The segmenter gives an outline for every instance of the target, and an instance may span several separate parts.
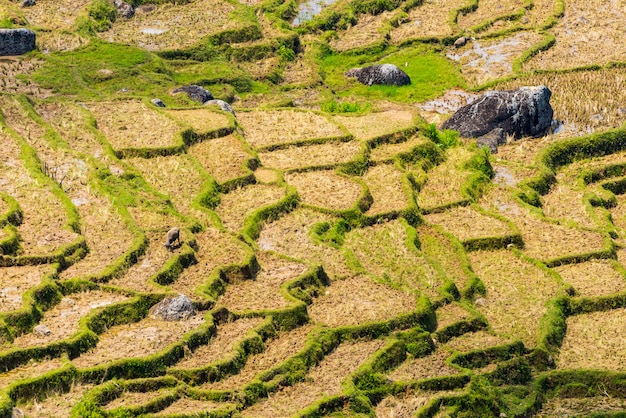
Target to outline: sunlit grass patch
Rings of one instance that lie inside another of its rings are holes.
[[[416,147],[427,144],[431,141],[419,135],[415,135],[405,141],[401,142],[386,143],[378,145],[377,147],[371,150],[370,159],[375,162],[390,161],[399,154],[404,153],[409,153]]]
[[[507,236],[516,233],[505,222],[497,218],[485,215],[471,206],[466,207],[458,207],[450,209],[444,212],[425,215],[426,220],[430,223],[439,225],[463,242],[468,240],[492,237],[498,237]]]
[[[626,320],[626,312],[623,308],[608,311],[577,315],[567,318],[567,332],[563,341],[557,363],[558,369],[595,369],[617,371],[622,371],[626,370],[624,359],[626,355],[626,341],[623,337],[623,325]]]
[[[583,199],[584,191],[576,190],[571,184],[559,184],[551,188],[549,193],[541,197],[543,211],[546,217],[556,219],[565,219],[573,221],[580,225],[591,228],[596,227],[585,207]]]
[[[326,325],[332,327],[349,326],[389,320],[401,314],[406,314],[416,310],[416,296],[412,293],[398,290],[386,285],[377,283],[367,276],[356,276],[345,279],[333,281],[330,286],[325,289],[324,294],[318,297],[308,308],[309,315],[314,323]]]
[[[227,128],[230,124],[230,120],[225,114],[212,111],[206,108],[197,108],[195,109],[184,109],[166,110],[165,113],[173,119],[191,127],[196,133],[200,135],[222,128]]]
[[[410,204],[410,199],[406,194],[407,192],[405,184],[406,180],[406,175],[392,164],[380,164],[369,168],[362,178],[368,187],[373,198],[373,203],[365,214],[372,215],[402,210],[407,208]]]
[[[329,45],[335,50],[342,52],[350,50],[372,46],[384,41],[389,21],[394,14],[391,12],[384,12],[374,16],[367,14],[361,15],[356,24],[337,34],[337,39],[330,40]]]
[[[358,367],[384,345],[384,341],[380,340],[353,342],[343,343],[317,365],[311,368],[304,382],[297,383],[292,386],[284,387],[267,398],[242,411],[242,417],[283,417],[292,416],[298,411],[325,397],[342,394],[342,381],[356,371]]]
[[[288,170],[306,167],[321,166],[333,166],[348,162],[355,159],[362,151],[362,144],[356,141],[348,142],[328,142],[321,144],[302,146],[293,146],[288,148],[259,153],[259,158],[263,166],[283,170]]]
[[[254,176],[257,182],[267,184],[274,183],[278,182],[279,174],[277,171],[261,167],[254,170]]]
[[[245,176],[249,171],[245,164],[252,157],[237,136],[232,135],[213,139],[196,144],[189,149],[189,153],[198,159],[203,166],[219,183],[223,183],[229,180]]]
[[[398,27],[391,31],[391,39],[394,44],[399,44],[409,39],[454,36],[455,30],[451,25],[451,13],[467,4],[467,0],[445,0],[436,2],[425,2],[420,6],[413,9],[409,12],[406,20]]]
[[[614,414],[619,414],[626,410],[626,399],[608,395],[604,396],[590,396],[577,398],[563,397],[555,397],[547,400],[535,416],[538,418],[548,418],[558,416],[589,416],[606,414],[606,416],[610,416]]]
[[[57,31],[70,29],[76,22],[79,16],[86,13],[88,7],[91,3],[91,0],[41,0],[36,2],[33,6],[21,8],[21,11],[31,26]]]
[[[102,131],[114,149],[163,147],[177,144],[176,135],[184,128],[171,119],[145,105],[142,101],[134,100],[130,101],[102,102],[92,102],[87,105],[97,122],[98,129]]]
[[[275,111],[262,111],[238,112],[238,121],[244,128],[246,141],[254,147],[265,147],[273,145],[290,143],[310,139],[336,137],[344,136],[344,132],[326,117],[316,113],[291,110],[277,110]]]
[[[371,112],[365,115],[352,116],[344,115],[336,115],[332,116],[333,119],[347,128],[350,133],[354,135],[357,140],[366,140],[393,133],[402,131],[415,126],[417,114],[414,110],[402,107],[394,109],[384,110],[380,112]]]
[[[40,399],[27,403],[20,402],[17,406],[26,416],[30,416],[42,418],[55,418],[63,416],[70,416],[71,410],[78,401],[83,397],[85,393],[91,390],[95,386],[92,384],[84,384],[76,383],[71,386],[67,392],[62,392]]]
[[[500,337],[520,340],[529,348],[536,347],[540,322],[547,310],[545,305],[547,301],[556,296],[561,285],[556,278],[527,261],[521,259],[508,250],[484,251],[472,252],[468,254],[474,271],[484,282],[487,292],[482,305],[475,308],[486,317],[492,330]]]
[[[446,350],[440,349],[424,357],[416,358],[409,358],[396,369],[387,375],[389,378],[395,381],[412,381],[437,377],[454,375],[462,373],[459,369],[453,367],[447,364],[446,359],[452,355]]]
[[[6,267],[0,268],[0,295],[0,312],[4,312],[16,310],[22,308],[23,302],[23,293],[40,284],[44,276],[52,272],[52,268],[48,265],[40,265],[38,266],[30,266]]]
[[[226,194],[222,194],[220,205],[216,208],[216,212],[227,229],[234,231],[240,231],[246,220],[253,212],[262,207],[277,203],[286,196],[287,192],[286,188],[274,185],[255,184],[235,189]]]
[[[218,299],[218,303],[225,306],[232,312],[239,312],[263,310],[280,309],[287,307],[293,303],[285,298],[281,293],[282,285],[304,273],[307,269],[306,265],[290,261],[264,253],[260,258],[261,270],[256,276],[254,280],[248,280],[229,285],[224,294]]]
[[[300,196],[303,203],[333,210],[346,210],[355,206],[359,198],[363,193],[363,189],[360,184],[331,170],[324,171],[314,171],[298,173],[292,173],[285,175],[285,181],[296,188]]]
[[[623,291],[626,289],[626,277],[615,269],[614,261],[610,260],[594,260],[586,262],[575,264],[553,267],[561,276],[566,283],[571,284],[574,288],[581,296],[590,297],[604,296]]]

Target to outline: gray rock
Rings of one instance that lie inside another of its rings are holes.
[[[455,40],[457,41],[454,42],[454,46],[457,48],[463,47],[470,39],[469,37],[461,37]]]
[[[15,407],[14,407],[12,411],[12,413],[11,418],[24,418],[25,416],[24,412],[21,410]]]
[[[206,105],[215,105],[219,106],[221,110],[228,112],[234,115],[235,115],[235,113],[232,107],[226,102],[222,100],[217,99],[213,99],[208,101],[203,104]]]
[[[476,141],[479,146],[484,146],[488,148],[492,154],[497,153],[499,144],[500,145],[506,144],[506,134],[502,128],[496,128],[484,135],[479,137]]]
[[[35,33],[31,30],[23,28],[17,29],[0,29],[0,56],[22,55],[35,49],[36,45],[35,41],[36,37]]]
[[[35,326],[33,330],[34,333],[40,336],[47,336],[51,334],[51,331],[47,326],[40,324],[36,326]]]
[[[36,0],[22,0],[21,5],[23,7],[30,7],[35,5],[36,4]]]
[[[167,321],[175,321],[184,320],[192,316],[196,313],[195,308],[191,300],[183,294],[176,297],[167,297],[150,309],[150,317]]]
[[[512,135],[516,138],[524,136],[541,136],[551,125],[553,114],[553,110],[550,104],[551,91],[545,86],[535,86],[531,87],[525,87],[512,91],[489,91],[473,102],[461,108],[442,124],[442,129],[451,129],[459,131],[462,137],[475,138],[487,134],[497,128],[501,128],[506,135]]]
[[[379,64],[361,68],[353,68],[344,73],[348,77],[356,77],[359,82],[368,86],[376,84],[383,85],[391,85],[400,86],[407,85],[411,83],[409,76],[406,73],[396,66],[392,64]]]
[[[165,104],[162,100],[158,98],[155,98],[151,100],[151,103],[158,107],[160,107],[165,108],[166,106]]]
[[[133,6],[126,2],[122,0],[113,0],[112,2],[113,4],[116,8],[120,16],[129,19],[133,17],[135,13],[135,10]]]
[[[202,103],[204,103],[210,100],[213,100],[214,98],[211,93],[202,87],[197,85],[189,85],[174,89],[171,93],[186,93],[190,99]]]

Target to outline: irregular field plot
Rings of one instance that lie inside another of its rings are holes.
[[[350,278],[333,281],[329,287],[325,289],[324,294],[315,299],[312,305],[307,308],[312,321],[319,324],[324,324],[332,327],[349,326],[389,320],[399,315],[413,312],[416,308],[416,298],[414,294],[397,290],[385,285],[376,283],[370,278],[366,276],[355,276]]]
[[[339,175],[333,171],[310,171],[312,172],[294,173],[286,174],[285,181],[297,189],[303,203],[333,210],[346,210],[355,206],[363,191],[362,185],[344,176]]]
[[[95,386],[91,384],[73,384],[69,392],[65,393],[61,393],[47,397],[41,400],[34,400],[28,404],[17,404],[18,408],[23,412],[26,417],[51,418],[65,417],[70,416],[71,410],[74,406],[83,396]]]
[[[68,32],[51,32],[38,32],[36,42],[38,50],[52,52],[62,52],[74,50],[86,45],[90,42],[90,39],[79,34]],[[46,93],[42,94],[38,95],[45,97]]]
[[[437,320],[437,329],[439,330],[457,322],[469,319],[473,316],[468,310],[454,303],[450,303],[436,310]]]
[[[14,369],[8,372],[2,373],[0,375],[0,389],[4,389],[10,385],[21,380],[37,378],[49,372],[60,369],[65,365],[64,361],[60,359],[51,359],[36,362],[32,362],[26,365]]]
[[[352,135],[358,140],[366,140],[401,131],[416,126],[416,112],[413,110],[399,107],[379,112],[372,112],[362,116],[333,116],[333,120],[345,126]]]
[[[599,396],[579,398],[555,398],[549,399],[535,415],[536,418],[542,418],[576,416],[596,416],[603,413],[609,416],[616,413],[618,414],[626,410],[626,399],[608,396]]]
[[[465,334],[454,338],[447,342],[446,341],[445,347],[461,352],[466,352],[483,349],[490,347],[499,346],[512,342],[512,340],[503,338],[504,337],[493,335],[485,331],[478,331]]]
[[[187,319],[179,321],[166,321],[147,318],[132,324],[118,325],[108,329],[104,334],[100,335],[96,347],[76,358],[71,361],[78,369],[89,368],[121,359],[146,357],[158,353],[174,343],[179,342],[184,334],[198,327],[204,323],[204,318],[202,314],[197,314]]]
[[[244,225],[247,218],[255,211],[263,207],[278,203],[283,198],[286,196],[287,191],[284,187],[273,185],[254,184],[235,189],[226,194],[221,195],[220,205],[216,208],[216,212],[222,221],[223,225],[228,229],[234,231],[239,231]]]
[[[365,214],[368,215],[373,215],[381,213],[387,213],[406,209],[409,205],[409,201],[406,195],[405,186],[405,174],[399,170],[394,165],[388,164],[380,164],[369,168],[362,178],[370,191],[373,198],[373,203]]]
[[[264,147],[310,139],[336,137],[343,136],[344,132],[324,116],[311,112],[305,112],[290,110],[282,111],[264,111],[238,112],[238,121],[244,128],[246,141],[254,147]]]
[[[381,42],[385,39],[386,28],[388,21],[392,16],[392,12],[384,12],[375,16],[364,14],[360,16],[356,24],[350,27],[346,30],[338,34],[338,39],[331,40],[329,44],[332,48],[340,52],[366,47]]]
[[[441,213],[437,213],[426,215],[425,218],[429,223],[439,225],[462,242],[468,240],[492,237],[499,237],[511,235],[515,232],[504,221],[482,214],[470,206],[468,207],[459,207],[453,208]]]
[[[207,382],[200,387],[201,389],[218,390],[228,390],[239,389],[250,382],[259,374],[272,369],[296,354],[304,348],[308,336],[314,329],[314,325],[305,325],[293,330],[279,334],[276,338],[265,342],[265,350],[261,353],[249,357],[245,365],[237,374],[230,376],[223,380],[213,383]]]
[[[623,308],[604,312],[596,312],[588,314],[572,316],[567,319],[567,332],[563,341],[557,363],[557,367],[561,369],[596,369],[616,371],[626,371],[626,341],[623,337],[623,325],[626,320],[626,312]]]
[[[243,417],[270,417],[275,418],[292,416],[299,410],[324,397],[338,395],[342,392],[341,382],[350,376],[359,366],[384,345],[384,341],[375,340],[371,341],[352,343],[344,343],[327,356],[316,366],[311,369],[307,375],[307,381],[303,383],[297,383],[293,386],[282,388],[268,398],[241,412]]]
[[[282,78],[283,78],[282,85],[299,86],[304,86],[312,84],[319,80],[319,76],[313,63],[305,58],[298,56],[295,60],[288,63],[283,71]]]
[[[477,25],[493,19],[497,16],[510,15],[523,8],[525,2],[521,0],[508,0],[504,1],[492,0],[480,1],[478,8],[470,13],[464,14],[459,14],[457,24],[464,29],[469,29]]]
[[[626,288],[626,278],[616,270],[610,260],[592,260],[592,261],[576,264],[560,266],[554,268],[561,276],[565,282],[571,284],[574,288],[581,296],[592,297],[603,296],[624,291]]]
[[[463,0],[444,0],[440,1],[425,2],[422,6],[412,9],[409,13],[407,21],[391,31],[391,41],[395,44],[401,43],[409,39],[419,38],[453,36],[454,31],[450,24],[450,13],[468,3]]]
[[[297,263],[288,261],[275,256],[263,255],[259,261],[262,267],[261,271],[257,275],[254,280],[248,280],[238,283],[229,285],[224,293],[220,298],[218,302],[224,305],[232,312],[240,312],[262,310],[279,309],[284,308],[294,303],[285,299],[281,293],[281,288],[283,284],[303,274],[307,269],[305,265],[301,263]]]
[[[34,332],[22,335],[16,338],[12,343],[15,347],[19,347],[23,348],[33,346],[39,346],[62,340],[70,337],[79,331],[79,320],[96,309],[127,300],[126,296],[114,293],[101,291],[89,291],[69,295],[64,297],[59,304],[44,313],[44,318],[38,323],[50,329],[51,333],[46,336],[38,334]]]
[[[189,150],[189,153],[194,156],[211,175],[220,183],[247,175],[250,171],[245,165],[251,156],[236,135],[229,135],[224,137],[208,140],[192,146]]]
[[[165,113],[173,119],[191,127],[196,133],[200,135],[222,128],[227,128],[230,124],[229,118],[224,114],[212,111],[206,108],[199,108],[197,109],[188,109],[166,110]]]
[[[456,394],[461,395],[463,391],[430,391],[409,390],[397,396],[390,396],[382,400],[375,408],[376,417],[386,418],[399,417],[413,417],[417,411],[428,404],[433,400],[443,396]]]
[[[50,265],[40,265],[38,266],[28,266],[6,267],[0,268],[0,312],[5,312],[15,310],[22,308],[23,298],[23,293],[40,284],[43,277],[53,271]]]
[[[395,370],[388,374],[389,378],[395,381],[413,381],[422,379],[460,374],[460,370],[450,366],[446,363],[446,359],[452,354],[444,350],[436,350],[435,352],[424,357],[418,358],[410,358],[403,363]]]
[[[184,128],[169,118],[138,100],[102,102],[92,102],[87,105],[97,122],[98,129],[101,130],[114,149],[164,147],[177,145],[176,136]]]
[[[594,223],[591,219],[583,203],[584,192],[573,188],[569,185],[565,184],[559,184],[552,187],[547,195],[541,197],[543,211],[546,217],[556,219],[566,219],[571,220],[583,226],[591,228],[595,227]]]
[[[201,42],[201,38],[228,29],[234,29],[242,25],[235,19],[230,19],[231,13],[237,9],[235,5],[226,1],[214,0],[199,0],[185,4],[177,5],[168,3],[159,5],[157,9],[149,12],[140,11],[131,19],[116,19],[115,23],[110,30],[98,34],[102,39],[112,42],[127,44],[131,43],[145,49],[157,51],[172,49],[183,49],[188,48]]]
[[[288,170],[306,167],[323,166],[330,166],[345,163],[355,159],[362,151],[362,145],[358,142],[352,141],[350,142],[330,142],[318,145],[300,146],[294,146],[284,149],[277,150],[269,152],[259,152],[259,158],[263,166],[281,170]]]
[[[392,160],[394,156],[403,153],[410,153],[411,150],[430,141],[420,136],[414,136],[409,139],[402,142],[386,143],[379,145],[371,151],[370,160],[377,162],[380,162]]]
[[[535,266],[516,257],[512,252],[504,250],[490,252],[482,251],[468,253],[474,271],[484,282],[487,292],[483,304],[475,308],[484,315],[496,335],[506,338],[512,338],[520,340],[529,348],[534,347],[537,343],[540,320],[546,312],[545,302],[557,295],[560,285],[556,278]]]
[[[263,318],[243,318],[230,323],[223,324],[217,327],[216,335],[212,337],[208,344],[198,348],[187,358],[180,361],[175,367],[177,369],[192,369],[204,367],[221,360],[225,360],[232,356],[232,351],[238,347],[249,333],[263,322]]]
[[[69,29],[75,24],[78,17],[86,12],[87,7],[91,2],[91,0],[41,0],[36,2],[33,6],[20,8],[20,11],[28,21],[30,25],[51,30],[65,30]]]
[[[202,413],[208,413],[225,409],[229,410],[234,408],[234,404],[228,403],[222,403],[205,400],[198,400],[190,398],[181,398],[161,411],[155,414],[154,416],[160,416],[169,417],[173,415],[187,414],[195,412]]]
[[[171,388],[163,388],[156,391],[137,392],[125,391],[118,397],[109,402],[104,405],[103,409],[110,411],[117,408],[126,407],[126,408],[140,406],[158,397],[173,393],[175,391]]]

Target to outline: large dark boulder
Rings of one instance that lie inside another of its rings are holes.
[[[197,85],[189,85],[180,87],[173,90],[172,93],[186,93],[190,99],[204,104],[206,102],[214,99],[211,93],[202,87]]]
[[[553,114],[553,110],[550,104],[551,91],[546,86],[533,86],[511,91],[489,91],[473,102],[461,108],[442,124],[442,129],[450,129],[459,131],[461,136],[471,138],[483,136],[497,128],[501,128],[505,135],[511,135],[517,138],[524,136],[538,136],[544,133],[551,125]]]
[[[398,67],[392,64],[379,64],[361,68],[353,68],[344,73],[348,77],[356,77],[359,82],[368,86],[377,84],[382,85],[393,85],[398,86],[409,85],[411,81],[408,75]]]
[[[4,56],[21,55],[30,52],[36,48],[35,38],[35,33],[31,30],[23,28],[17,29],[0,29],[0,56]]]

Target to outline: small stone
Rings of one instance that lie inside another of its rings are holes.
[[[235,115],[235,113],[232,107],[226,102],[222,100],[217,99],[213,99],[208,101],[203,104],[206,105],[217,105],[222,110],[230,113],[234,115]]]
[[[47,326],[40,324],[36,326],[35,326],[33,330],[34,333],[40,336],[49,336],[51,333],[51,331]]]
[[[24,418],[25,416],[24,412],[21,410],[17,408],[13,408],[11,418]]]
[[[159,319],[167,321],[178,321],[187,319],[196,313],[195,308],[191,300],[186,295],[180,295],[176,297],[167,297],[150,309],[150,318]]]
[[[485,305],[486,301],[485,299],[481,297],[482,298],[478,298],[474,301],[474,305],[477,307],[481,307]]]
[[[165,104],[162,100],[158,98],[155,98],[151,100],[151,103],[158,107],[160,107],[165,108],[166,106]]]
[[[469,39],[469,38],[464,36],[459,38],[454,42],[454,46],[457,48],[459,48],[465,46]]]
[[[36,4],[36,0],[24,0],[21,2],[21,6],[24,7],[30,7],[35,5]]]
[[[204,103],[210,100],[213,100],[214,98],[211,93],[202,87],[197,85],[189,85],[180,87],[173,90],[172,93],[176,94],[177,93],[186,93],[190,99],[197,102]]]
[[[121,0],[113,0],[113,4],[116,8],[120,16],[129,19],[133,17],[135,13],[135,10],[133,6],[126,2]]]

